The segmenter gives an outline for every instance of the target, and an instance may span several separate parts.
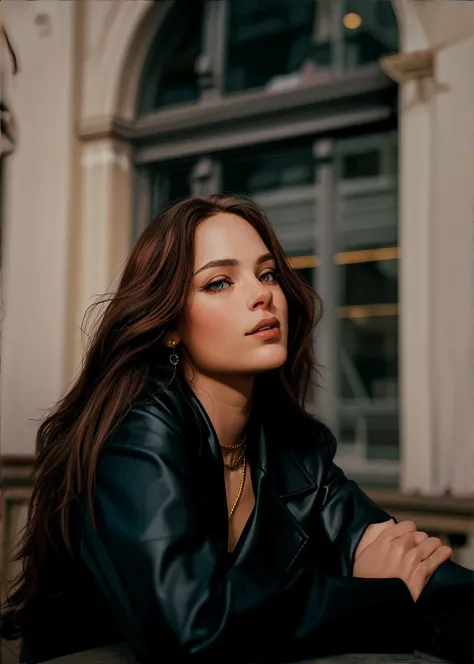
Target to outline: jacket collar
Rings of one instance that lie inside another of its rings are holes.
[[[233,556],[234,566],[242,567],[252,576],[258,575],[259,588],[263,588],[267,582],[271,586],[291,568],[305,547],[309,537],[295,516],[291,499],[287,500],[287,491],[294,496],[313,491],[313,485],[297,465],[290,463],[283,468],[284,458],[272,448],[272,444],[279,442],[269,437],[269,431],[264,422],[255,421],[249,431],[248,453],[255,499],[255,507],[241,536]]]
[[[297,453],[292,450],[291,441],[297,441],[303,431],[292,425],[283,426],[271,418],[265,418],[256,412],[249,420],[247,432],[247,448],[255,499],[255,507],[233,553],[229,558],[232,565],[247,568],[250,575],[258,574],[260,584],[273,583],[284,575],[295,562],[305,547],[308,537],[298,518],[299,512],[308,508],[317,489],[316,483],[304,466]],[[215,430],[204,406],[189,387],[188,397],[204,426],[204,439],[208,444],[224,489],[224,480],[222,470],[222,456]]]
[[[296,445],[298,435],[304,435],[304,431],[300,430],[296,425],[292,428],[279,425],[268,418],[262,418],[258,412],[250,417],[247,430],[247,447],[249,460],[252,471],[253,479],[261,473],[271,474],[273,483],[281,498],[289,498],[298,496],[316,489],[317,485],[299,458],[297,452],[292,450],[290,441],[294,440]],[[217,435],[208,413],[198,398],[188,385],[190,400],[199,414],[204,424],[205,432],[204,436],[208,444],[216,463],[222,466],[222,456]]]

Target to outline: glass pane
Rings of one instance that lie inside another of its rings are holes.
[[[375,315],[371,315],[364,317],[344,318],[340,319],[340,356],[341,382],[341,399],[362,399],[375,400],[396,399],[398,392],[398,317],[394,315],[379,316]]]
[[[314,168],[311,144],[299,145],[293,142],[292,146],[264,146],[252,151],[229,154],[224,160],[223,173],[224,190],[240,194],[251,195],[265,210],[286,252],[290,255],[307,255],[315,252],[315,224],[316,206],[314,192]]]
[[[342,179],[352,179],[370,177],[375,177],[381,175],[381,150],[374,149],[344,156],[342,160]]]
[[[154,171],[152,181],[151,214],[152,218],[158,214],[168,203],[191,195],[191,182],[190,177],[193,163],[188,161],[174,163],[162,165]]]
[[[343,0],[343,18],[345,46],[345,68],[350,70],[369,63],[376,62],[385,54],[396,51],[398,47],[398,26],[392,3],[388,0]]]
[[[180,167],[182,168],[171,169],[167,175],[168,185],[168,200],[172,201],[184,198],[191,195],[190,180],[190,170],[185,167]]]
[[[393,136],[379,134],[358,138],[343,145],[338,192],[340,199],[340,215],[336,238],[338,252],[336,256],[337,302],[339,319],[338,334],[339,413],[341,421],[342,442],[354,445],[353,454],[366,460],[375,459],[393,460],[398,458],[398,288],[397,205],[396,142]],[[369,11],[371,3],[359,4]]]
[[[303,277],[308,284],[314,287],[315,279],[316,277],[315,272],[315,268],[302,268],[298,270],[300,275]]]
[[[374,414],[367,418],[367,459],[399,459],[399,428],[398,415],[395,413],[391,415],[387,414],[380,415]]]
[[[189,4],[184,12],[172,9],[157,39],[157,47],[145,69],[142,87],[142,96],[139,110],[139,114],[149,113],[158,108],[197,100],[199,93],[198,78],[195,71],[195,63],[202,50],[203,2],[194,2]]]
[[[292,187],[311,184],[313,180],[314,169],[312,151],[311,146],[292,149],[284,149],[272,146],[268,148],[260,148],[246,154],[240,155],[236,154],[226,160],[224,172],[225,187],[237,193],[246,193],[254,196],[260,194]]]
[[[273,87],[291,82],[292,78],[299,76],[310,61],[316,59],[325,67],[330,63],[330,44],[327,38],[315,47],[312,39],[315,17],[316,0],[299,0],[295,2],[291,0],[232,0],[229,4],[229,14],[227,51],[226,92],[232,92],[261,87]]]
[[[339,286],[341,290],[340,303],[344,306],[367,305],[398,302],[398,260],[385,260],[383,261],[363,262],[339,266],[338,271]]]
[[[398,240],[397,225],[398,192],[397,188],[396,145],[392,133],[378,135],[368,136],[361,140],[359,145],[354,144],[348,148],[346,153],[341,155],[341,179],[339,183],[340,205],[340,217],[338,229],[338,251],[361,249],[371,247],[384,247],[395,246]]]
[[[398,460],[400,456],[399,439],[399,428],[398,415],[395,409],[382,409],[378,412],[364,413],[363,409],[347,409],[343,406],[340,411],[339,443],[346,446],[363,443],[365,450],[365,457],[366,461],[375,460]]]

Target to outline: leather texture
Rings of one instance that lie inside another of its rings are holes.
[[[256,504],[233,554],[227,553],[227,516],[222,458],[214,429],[202,405],[183,381],[177,381],[170,387],[154,384],[146,398],[136,405],[105,445],[97,475],[94,524],[85,506],[77,513],[80,526],[76,559],[62,576],[78,578],[55,604],[53,600],[38,609],[25,636],[23,662],[31,664],[79,650],[125,640],[140,662],[174,661],[277,662],[325,656],[345,652],[413,652],[416,647],[457,662],[472,661],[471,638],[466,626],[473,619],[474,573],[449,561],[439,568],[416,605],[404,583],[398,579],[360,579],[352,577],[353,555],[368,524],[386,521],[392,516],[379,509],[335,464],[336,440],[323,424],[275,412],[254,411],[247,433],[248,453]],[[53,625],[62,626],[63,639],[53,648]]]

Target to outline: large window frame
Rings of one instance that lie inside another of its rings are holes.
[[[133,142],[136,171],[136,202],[133,233],[135,237],[148,223],[152,214],[166,202],[169,183],[168,165],[186,160],[193,163],[189,183],[189,193],[211,193],[220,189],[222,184],[222,158],[229,150],[306,137],[313,141],[316,177],[314,186],[308,186],[306,194],[318,200],[320,223],[323,237],[319,239],[321,250],[319,258],[313,254],[295,256],[291,259],[296,268],[319,264],[317,287],[325,302],[325,323],[332,338],[329,343],[318,340],[317,355],[322,365],[332,367],[337,345],[339,307],[336,300],[335,263],[361,260],[356,251],[338,251],[334,231],[334,220],[340,213],[338,202],[341,196],[356,195],[369,186],[382,190],[396,186],[390,147],[397,139],[397,88],[376,62],[345,72],[342,65],[344,58],[341,22],[344,0],[326,3],[330,13],[329,19],[337,55],[331,80],[285,90],[258,89],[229,94],[224,93],[226,2],[206,2],[203,32],[203,51],[196,64],[202,91],[197,102],[159,109],[137,117],[127,130]],[[364,445],[348,446],[341,444],[338,458],[346,471],[361,479],[385,481],[395,485],[399,472],[399,461],[366,461]],[[380,148],[385,171],[375,178],[337,183],[342,158],[359,150]],[[341,405],[336,402],[337,378],[329,373],[326,389],[320,392],[325,417],[338,433]],[[389,241],[384,255],[398,259],[398,243]],[[396,409],[397,403],[365,404],[365,408]],[[341,312],[347,316],[358,315],[357,307],[351,307],[351,311]],[[345,405],[346,409],[362,407],[360,403]],[[265,206],[264,195],[260,202]],[[378,255],[383,255],[383,246]]]

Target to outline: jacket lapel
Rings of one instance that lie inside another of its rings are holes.
[[[253,576],[258,575],[258,582],[273,584],[289,570],[306,547],[308,535],[301,525],[305,515],[314,503],[314,495],[317,489],[316,484],[296,455],[288,449],[287,432],[271,424],[251,418],[247,431],[247,452],[255,498],[255,507],[232,556],[233,565],[245,567],[247,573]],[[225,492],[222,468],[222,457],[216,433],[206,411],[195,395],[191,394],[193,405],[205,423],[204,436],[207,441],[219,475],[219,492],[223,497],[223,509],[225,509]]]
[[[272,437],[271,445],[267,445],[267,432],[264,425],[259,424],[248,431],[248,455],[255,497],[255,507],[248,524],[237,547],[234,565],[244,566],[251,575],[258,574],[258,583],[274,583],[285,575],[305,548],[308,537],[292,508],[302,497],[313,493],[314,485],[299,467],[296,460],[292,460],[293,466],[277,471],[280,460],[274,457],[270,446],[275,442]]]
[[[207,412],[201,402],[187,385],[188,395],[195,410],[199,415],[204,425],[203,429],[204,431],[204,438],[208,445],[216,462],[217,462],[219,468],[222,469],[222,457],[216,432]]]

